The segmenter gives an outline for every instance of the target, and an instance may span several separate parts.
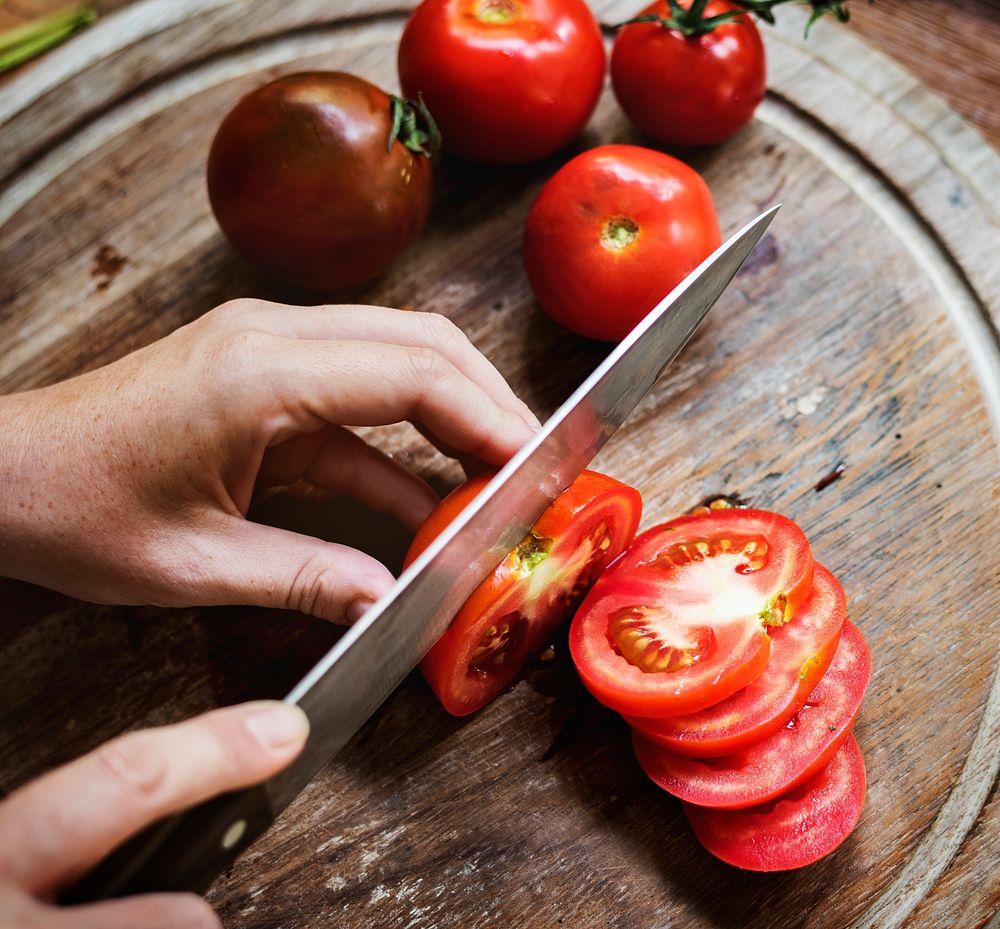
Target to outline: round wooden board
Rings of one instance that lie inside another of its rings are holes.
[[[754,124],[722,147],[688,156],[709,182],[727,232],[779,199],[785,205],[766,239],[683,355],[595,464],[643,491],[647,527],[711,493],[732,492],[793,517],[847,589],[852,617],[871,643],[875,672],[856,730],[868,766],[869,794],[859,828],[837,854],[801,872],[766,876],[741,873],[712,859],[694,840],[676,803],[649,783],[634,763],[624,725],[581,691],[563,648],[488,709],[465,721],[447,717],[416,673],[210,894],[228,926],[518,927],[899,926],[982,925],[1000,906],[1000,877],[993,865],[1000,836],[1000,805],[994,789],[1000,755],[1000,698],[993,687],[1000,616],[1000,549],[997,545],[1000,263],[1000,159],[966,126],[897,67],[829,24],[802,43],[800,18],[767,33],[771,91]],[[394,88],[395,44],[405,16],[388,3],[268,2],[145,0],[107,20],[4,90],[0,115],[0,391],[24,389],[106,363],[234,296],[298,299],[255,276],[231,253],[215,227],[204,192],[203,163],[215,125],[239,95],[271,76],[304,68],[347,69]],[[337,629],[299,616],[241,609],[165,610],[92,607],[25,585],[4,582],[0,648],[6,673],[0,686],[1,783],[6,790],[126,728],[172,720],[220,703],[285,693],[337,637]],[[606,141],[640,142],[608,92],[577,147],[543,163],[505,171],[444,164],[431,226],[417,245],[374,285],[337,298],[435,310],[454,318],[542,417],[554,408],[607,351],[559,330],[535,306],[520,267],[520,227],[543,180],[576,150]],[[321,507],[272,501],[257,517],[353,540],[397,565],[407,538],[398,526],[337,500]],[[443,490],[459,478],[459,471],[403,427],[371,434]],[[817,492],[816,484],[839,461],[844,478]],[[627,4],[597,5],[604,21],[621,19]],[[115,270],[97,258],[102,250],[125,259]]]

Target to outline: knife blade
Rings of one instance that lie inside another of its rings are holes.
[[[203,889],[261,834],[364,723],[438,639],[465,600],[523,538],[545,509],[582,471],[634,409],[693,334],[760,239],[779,207],[775,205],[737,232],[681,282],[615,348],[435,541],[403,572],[394,587],[351,627],[285,698],[302,707],[310,719],[311,731],[305,748],[293,764],[263,785],[228,793],[157,823],[122,845],[65,895],[64,902],[80,902],[139,892]]]

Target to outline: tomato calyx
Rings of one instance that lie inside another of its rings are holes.
[[[667,0],[670,10],[670,15],[654,13],[644,14],[610,27],[616,30],[628,25],[643,23],[657,23],[665,29],[677,32],[687,38],[691,38],[709,34],[722,24],[736,20],[748,12],[771,24],[775,23],[773,8],[789,0],[729,0],[738,8],[710,16],[704,16],[709,0],[694,0],[687,9],[677,0]],[[799,4],[808,3],[812,11],[805,27],[806,37],[813,23],[827,14],[834,16],[841,23],[849,22],[849,12],[846,5],[847,0],[791,0]]]
[[[542,537],[530,530],[512,554],[514,571],[523,576],[529,574],[543,562],[551,552],[553,545],[553,539]]]
[[[481,0],[476,5],[473,16],[480,22],[486,25],[506,25],[516,20],[520,12],[520,6],[513,0]]]
[[[415,102],[391,95],[391,111],[392,123],[387,140],[387,151],[391,152],[397,138],[411,153],[430,158],[441,149],[442,139],[436,123],[423,100],[419,94]]]
[[[608,220],[602,229],[600,241],[602,246],[611,251],[619,251],[628,247],[639,237],[640,229],[637,223],[629,217],[617,216]]]

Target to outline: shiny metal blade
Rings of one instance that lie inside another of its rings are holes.
[[[293,765],[270,782],[269,789],[275,814],[286,807],[307,782],[353,735],[434,644],[468,596],[523,538],[549,504],[577,477],[638,404],[688,340],[748,256],[778,210],[775,205],[729,239],[662,300],[608,356],[552,416],[537,435],[509,461],[458,518],[402,574],[393,589],[377,603],[328,652],[285,699],[303,707],[313,726],[307,746]]]

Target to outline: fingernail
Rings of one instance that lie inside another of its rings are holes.
[[[260,701],[248,707],[245,725],[257,742],[267,751],[279,750],[304,743],[309,731],[309,723],[306,714],[297,706],[277,701]]]
[[[369,608],[373,605],[375,601],[369,598],[358,598],[350,603],[345,609],[344,615],[348,624],[353,624],[362,618]]]

